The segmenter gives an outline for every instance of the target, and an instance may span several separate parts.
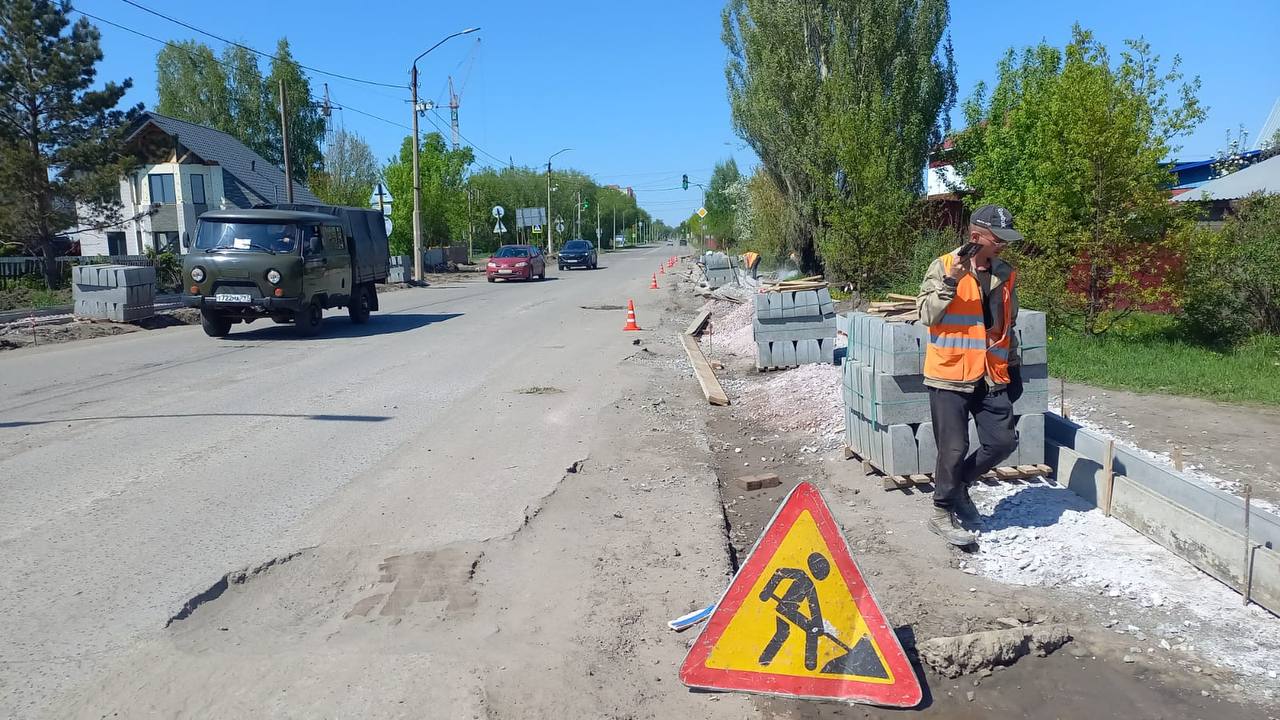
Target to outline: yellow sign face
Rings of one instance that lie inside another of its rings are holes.
[[[701,218],[705,218],[708,212],[704,207],[700,207],[695,213]]]
[[[801,513],[712,650],[706,664],[711,668],[803,677],[843,677],[869,683],[893,684],[894,680],[883,655],[869,635],[867,626],[848,590],[849,584],[832,561],[830,549],[814,551],[826,545],[810,512]]]

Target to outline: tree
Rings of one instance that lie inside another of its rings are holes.
[[[467,226],[465,188],[462,176],[474,159],[471,148],[449,149],[442,135],[434,132],[423,136],[419,154],[422,232],[425,246],[444,245],[463,237]],[[391,247],[396,254],[411,254],[413,246],[413,203],[412,138],[405,138],[398,156],[390,160],[383,170],[383,176],[393,197]]]
[[[309,80],[292,56],[288,40],[283,38],[278,41],[275,57],[270,61],[270,71],[266,80],[266,95],[274,112],[279,113],[281,98],[281,83],[287,100],[288,116],[290,167],[294,180],[305,183],[313,172],[320,169],[322,160],[320,146],[325,130],[325,121],[313,100]],[[281,126],[277,123],[270,127],[271,154],[264,156],[283,167],[284,163]]]
[[[1167,201],[1171,178],[1165,159],[1176,150],[1170,142],[1202,122],[1205,112],[1196,99],[1198,79],[1183,83],[1176,56],[1167,72],[1159,71],[1160,60],[1143,40],[1129,40],[1117,64],[1091,33],[1076,25],[1071,42],[1063,51],[1043,43],[1016,56],[1011,49],[999,64],[997,84],[989,99],[981,83],[964,108],[968,129],[957,138],[959,173],[974,191],[970,203],[999,203],[1013,211],[1029,241],[1014,255],[1022,269],[1024,301],[1060,315],[1077,317],[1086,334],[1104,334],[1118,319],[1148,303],[1171,299],[1175,287],[1168,263],[1188,229],[1187,210]]]
[[[273,153],[279,157],[278,146],[272,144],[273,133],[278,126],[278,113],[272,111],[257,58],[252,52],[242,47],[231,45],[224,50],[222,64],[226,73],[228,104],[230,121],[227,132],[264,158],[271,158]]]
[[[735,224],[736,210],[733,197],[728,194],[729,187],[741,179],[741,174],[734,159],[730,158],[726,161],[717,163],[714,168],[707,188],[705,204],[708,214],[706,221],[708,232],[715,237],[723,248],[732,247],[737,239]]]
[[[370,195],[379,177],[378,164],[370,147],[360,135],[343,130],[337,130],[326,145],[323,158],[323,169],[312,176],[309,189],[327,203],[346,206],[363,207],[368,204]]]
[[[232,130],[227,77],[222,65],[209,47],[195,41],[179,41],[166,46],[156,56],[157,98],[156,112],[227,132]]]
[[[56,261],[55,237],[80,221],[93,225],[108,222],[119,217],[119,179],[132,160],[124,153],[123,130],[142,108],[116,109],[132,81],[106,82],[96,90],[96,65],[102,58],[99,31],[84,18],[69,23],[70,4],[45,0],[0,0],[0,166],[0,240],[20,243],[43,254],[46,283],[51,289],[62,282]]]
[[[1280,235],[1280,195],[1255,194],[1238,202],[1233,215],[1229,217],[1220,232],[1201,231],[1187,247],[1187,298],[1184,308],[1186,321],[1195,335],[1203,341],[1237,343],[1254,334],[1265,333],[1280,335],[1280,274],[1275,269],[1280,266],[1280,244],[1275,241]]]
[[[735,130],[755,148],[773,185],[784,194],[793,214],[787,232],[804,272],[817,272],[823,262],[838,275],[862,274],[898,253],[919,190],[929,149],[943,136],[944,123],[955,96],[954,64],[945,34],[949,16],[948,0],[818,0],[797,6],[789,0],[732,0],[724,13],[724,40],[730,55],[726,71]],[[837,189],[837,170],[846,181]]]

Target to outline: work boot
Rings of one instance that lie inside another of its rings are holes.
[[[977,507],[969,495],[967,488],[960,493],[958,498],[954,501],[952,509],[962,524],[968,527],[978,527],[982,521],[982,517]]]
[[[927,522],[928,529],[953,545],[959,547],[967,546],[976,542],[976,535],[963,527],[956,513],[949,509],[935,506],[933,515]]]

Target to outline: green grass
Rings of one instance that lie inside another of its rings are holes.
[[[70,289],[49,290],[41,288],[34,288],[21,286],[5,289],[0,289],[0,311],[47,307],[70,304],[72,300]]]
[[[1048,335],[1050,373],[1069,381],[1125,390],[1192,396],[1227,402],[1260,405],[1280,405],[1280,336],[1258,336],[1239,348],[1209,347],[1181,339],[1176,319],[1163,315],[1134,314],[1100,339],[1089,338],[1066,328],[1053,328]]]

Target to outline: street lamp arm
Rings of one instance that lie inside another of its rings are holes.
[[[479,31],[480,27],[475,27],[471,28],[468,28],[462,31],[456,32],[447,36],[416,57],[412,64],[414,65],[425,56],[452,38]]]

